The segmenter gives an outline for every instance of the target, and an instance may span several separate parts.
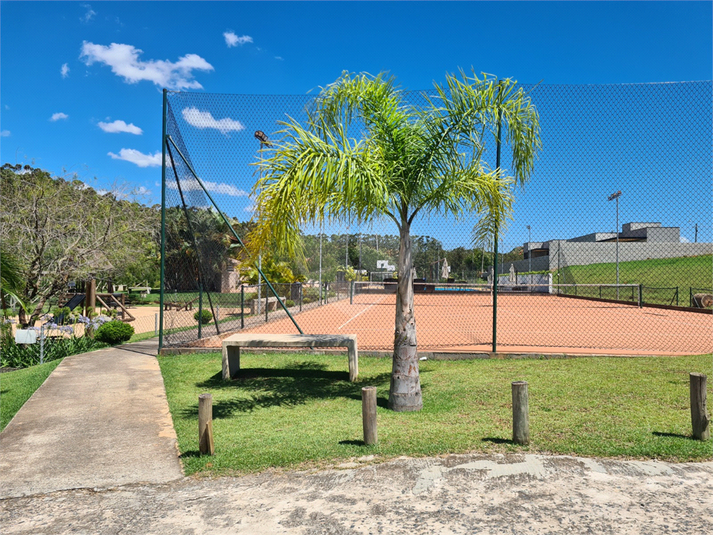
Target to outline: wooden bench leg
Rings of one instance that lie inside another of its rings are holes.
[[[223,346],[222,365],[222,378],[225,380],[236,378],[240,370],[240,346]]]
[[[356,343],[357,342],[353,342],[348,345],[349,376],[350,381],[353,382],[357,381],[358,375],[358,351]]]

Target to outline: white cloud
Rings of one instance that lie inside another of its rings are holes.
[[[84,15],[80,17],[80,21],[86,23],[90,22],[93,17],[97,14],[91,7],[89,4],[81,4],[81,7],[85,8],[87,10]]]
[[[156,167],[161,166],[162,160],[162,153],[159,151],[153,154],[144,154],[137,150],[133,149],[128,149],[122,148],[118,155],[111,152],[107,154],[113,159],[124,160],[133,163],[139,167],[145,168],[148,167]]]
[[[158,86],[170,89],[202,89],[202,85],[194,79],[193,71],[211,71],[215,68],[204,59],[195,54],[188,54],[182,57],[176,62],[172,62],[165,60],[155,60],[143,61],[138,58],[143,52],[131,45],[112,43],[109,47],[84,41],[82,47],[80,57],[88,66],[96,62],[104,64],[111,67],[112,72],[123,78],[126,83],[137,83],[144,80],[150,81]]]
[[[61,67],[60,73],[61,71],[62,78],[66,78],[69,76],[69,72],[70,70],[67,63],[64,63]]]
[[[195,107],[191,107],[182,109],[182,114],[185,120],[191,125],[200,129],[210,128],[219,130],[223,134],[233,131],[241,131],[246,127],[239,121],[226,117],[218,120],[214,118],[210,112],[204,112],[199,110]]]
[[[680,236],[680,242],[683,243],[690,243],[690,240],[683,236]]]
[[[67,114],[60,112],[56,113],[54,113],[49,120],[53,122],[61,120],[65,120],[69,118]]]
[[[248,193],[229,184],[212,182],[203,180],[203,183],[208,191],[221,194],[237,197],[244,197],[248,196]],[[200,191],[202,189],[198,181],[194,179],[181,180],[181,187],[182,191]],[[177,191],[177,186],[174,181],[168,181],[166,186]]]
[[[275,59],[280,61],[284,61],[284,58],[280,56],[275,56]]]
[[[256,209],[256,205],[251,203],[251,204],[245,207],[244,210],[246,212],[251,213],[251,214],[255,212]]]
[[[143,196],[150,195],[151,191],[147,189],[147,188],[143,186],[138,186],[140,187],[136,188],[132,191],[132,195],[137,196]]]
[[[12,133],[8,130],[3,130],[1,131],[0,132],[0,137],[9,137],[11,134]]]
[[[111,133],[130,133],[136,135],[140,135],[143,133],[142,129],[136,126],[132,123],[127,124],[124,120],[116,120],[110,123],[103,122],[99,122],[98,125],[104,132]]]
[[[229,48],[234,47],[248,43],[252,43],[253,41],[252,37],[247,35],[239,36],[231,31],[227,31],[223,33],[226,44]]]

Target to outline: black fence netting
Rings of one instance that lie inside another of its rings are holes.
[[[441,352],[481,352],[486,351],[601,354],[699,354],[713,351],[712,118],[712,85],[711,81],[651,84],[559,86],[553,85],[522,86],[538,112],[542,145],[528,181],[513,188],[513,214],[495,236],[474,232],[479,217],[468,213],[457,219],[437,211],[421,211],[411,224],[414,306],[419,350]],[[234,95],[168,92],[166,98],[166,155],[164,215],[163,346],[220,346],[221,337],[238,332],[357,334],[359,349],[390,351],[393,345],[400,231],[389,218],[361,222],[356,218],[302,228],[302,256],[290,257],[271,250],[247,252],[242,245],[253,226],[254,188],[261,170],[254,164],[282,140],[282,121],[294,120],[304,125],[315,95]],[[487,171],[496,167],[496,135],[484,129],[480,157]],[[402,105],[424,109],[435,91],[407,91],[400,95]],[[500,167],[505,176],[514,174],[512,152],[504,134]],[[360,141],[371,135],[368,126],[355,121],[346,132]]]

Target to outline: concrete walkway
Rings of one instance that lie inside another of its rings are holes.
[[[667,463],[652,461],[597,460],[562,456],[534,455],[484,455],[480,454],[416,459],[403,458],[379,464],[367,457],[315,472],[270,471],[238,478],[197,479],[188,478],[162,485],[130,485],[96,492],[86,489],[0,500],[0,523],[4,535],[58,535],[63,534],[144,535],[176,534],[255,535],[266,534],[323,535],[544,534],[600,535],[645,534],[710,534],[713,523],[713,463]]]
[[[157,341],[150,340],[68,357],[64,360],[21,409],[0,435],[0,498],[14,497],[78,488],[103,488],[136,483],[166,483],[183,477],[178,455],[175,433],[169,411],[162,378],[156,357]]]

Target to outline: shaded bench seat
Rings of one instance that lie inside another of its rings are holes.
[[[239,333],[224,339],[222,343],[222,376],[225,381],[237,377],[240,367],[240,350],[244,347],[263,347],[282,348],[305,347],[346,347],[348,352],[349,379],[353,382],[357,380],[358,372],[358,352],[356,335],[300,334]]]

